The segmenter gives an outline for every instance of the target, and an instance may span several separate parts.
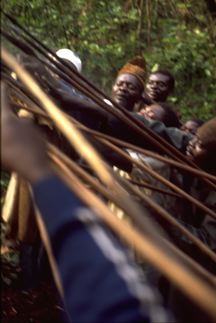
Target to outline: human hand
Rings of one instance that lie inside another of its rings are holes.
[[[8,103],[7,92],[5,85],[1,83],[1,155],[2,166],[8,170],[17,172],[31,183],[34,183],[49,175],[52,171],[47,155],[45,142],[39,132],[32,123],[31,120],[24,118],[19,118],[13,114]]]

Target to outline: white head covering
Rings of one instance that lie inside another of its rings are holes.
[[[80,73],[82,68],[82,63],[79,57],[72,51],[68,49],[64,48],[65,49],[59,49],[56,53],[57,56],[61,58],[66,59],[71,62],[71,63],[75,65],[76,68]]]

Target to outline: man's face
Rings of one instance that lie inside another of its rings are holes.
[[[170,94],[171,90],[170,91],[169,81],[169,77],[163,74],[157,73],[159,74],[151,74],[146,85],[146,94],[153,100],[157,102],[162,102],[166,101],[167,96]]]
[[[186,149],[186,153],[187,157],[198,165],[201,166],[203,165],[206,159],[207,154],[207,150],[205,146],[202,144],[202,140],[197,136],[193,136],[195,137],[191,140],[190,140],[188,145]]]
[[[153,120],[158,120],[162,122],[163,122],[164,114],[163,108],[160,105],[156,104],[152,104],[154,105],[147,106],[141,110],[140,110],[139,114],[143,115],[145,118]]]
[[[136,77],[130,74],[123,74],[119,76],[118,76],[113,86],[112,91],[112,97],[114,101],[124,108],[128,110],[133,110],[134,104],[140,100],[143,89],[141,83]]]
[[[182,126],[181,130],[182,130],[188,133],[192,133],[194,135],[196,134],[198,127],[199,127],[197,123],[191,120],[190,122],[190,120],[188,121]]]

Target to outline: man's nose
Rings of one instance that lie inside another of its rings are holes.
[[[127,85],[124,83],[122,83],[119,88],[122,90],[127,90]]]
[[[152,83],[151,86],[152,90],[153,89],[157,88],[157,83]]]

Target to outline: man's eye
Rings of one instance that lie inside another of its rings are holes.
[[[130,85],[127,87],[131,90],[135,90],[135,87],[131,85]]]
[[[117,86],[121,86],[123,84],[121,82],[117,82],[116,84]]]
[[[204,149],[204,147],[202,143],[200,142],[198,142],[197,145],[199,148],[200,149]]]

